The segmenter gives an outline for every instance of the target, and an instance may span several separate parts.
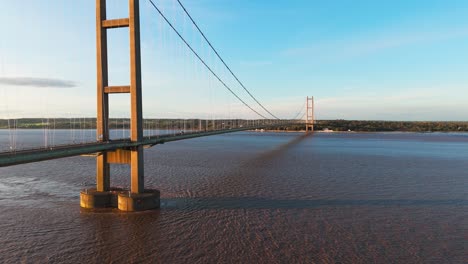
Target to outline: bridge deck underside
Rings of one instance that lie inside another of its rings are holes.
[[[53,146],[45,148],[40,148],[36,149],[0,152],[0,167],[10,166],[35,162],[62,158],[102,152],[111,151],[118,149],[130,149],[139,146],[152,146],[163,143],[188,139],[235,132],[266,128],[273,128],[279,125],[256,127],[247,127],[232,129],[201,132],[180,133],[175,135],[152,136],[144,137],[142,141],[138,142],[133,142],[129,140],[115,140],[107,142],[97,142],[81,144],[65,145]],[[281,124],[281,126],[290,125],[292,124]]]

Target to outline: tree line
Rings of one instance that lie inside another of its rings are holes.
[[[389,132],[394,131],[417,132],[464,132],[468,131],[468,122],[462,121],[377,121],[355,120],[316,120],[314,126],[315,130],[351,131],[362,132]],[[51,119],[29,118],[21,119],[0,119],[0,129],[16,128],[21,129],[39,129],[43,128],[54,129],[96,129],[96,118],[61,118]],[[144,128],[150,128],[199,129],[227,129],[242,126],[246,127],[252,124],[244,120],[219,120],[189,119],[144,119]],[[109,119],[109,128],[114,129],[129,128],[130,124],[129,119]],[[303,124],[292,125],[278,127],[274,130],[301,131],[305,129]]]

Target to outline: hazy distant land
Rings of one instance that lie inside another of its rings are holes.
[[[383,121],[349,120],[317,120],[315,123],[315,130],[344,131],[371,132],[389,132],[394,131],[417,132],[457,132],[468,131],[468,121]],[[11,128],[24,129],[40,129],[44,128],[53,129],[95,129],[96,123],[96,118],[60,118],[54,119],[25,118],[21,119],[0,119],[0,129],[7,129]],[[145,128],[158,129],[165,129],[168,127],[176,129],[184,129],[184,119],[145,119]],[[110,119],[110,127],[114,129],[129,128],[129,119]],[[199,119],[185,119],[185,130],[195,129],[199,129],[200,123]],[[227,120],[215,120],[218,128],[222,122],[225,128],[233,127],[244,122],[241,120],[235,121]],[[277,130],[299,131],[304,130],[303,125],[294,125],[277,128]],[[207,121],[201,120],[202,129],[206,129]],[[208,120],[208,129],[212,129],[213,124],[213,120]]]

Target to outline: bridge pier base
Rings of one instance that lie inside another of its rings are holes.
[[[146,190],[142,193],[127,193],[121,192],[123,193],[118,194],[118,209],[122,211],[126,211],[128,212],[148,210],[152,209],[156,209],[160,207],[160,192],[157,190]]]
[[[87,209],[110,208],[117,208],[122,211],[130,212],[148,210],[160,208],[160,193],[158,190],[148,189],[141,193],[130,193],[126,190],[118,188],[112,188],[111,191],[104,192],[98,191],[95,189],[88,189],[80,192],[80,206]]]
[[[122,189],[114,189],[110,191],[98,191],[94,188],[90,189],[87,189],[80,192],[80,206],[84,208],[92,209],[96,208],[100,208],[117,207],[117,193]]]

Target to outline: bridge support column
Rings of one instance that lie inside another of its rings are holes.
[[[102,192],[106,192],[110,190],[110,166],[108,162],[107,161],[107,153],[102,153],[97,156],[96,161],[96,190]]]
[[[305,129],[306,133],[315,131],[314,130],[314,98],[313,96],[311,97],[307,97],[306,102],[306,127]]]
[[[142,146],[141,146],[136,148],[136,149],[131,151],[131,192],[136,194],[144,192],[144,179],[143,148]]]
[[[97,61],[97,140],[104,142],[110,141],[109,134],[109,113],[108,98],[111,93],[129,93],[131,106],[130,131],[130,138],[132,142],[138,143],[143,140],[143,133],[141,69],[140,34],[139,0],[129,0],[129,18],[106,20],[106,0],[96,0]],[[107,207],[116,207],[124,211],[138,211],[159,208],[159,190],[144,190],[144,172],[143,145],[130,150],[119,149],[113,152],[99,154],[97,160],[96,189],[81,192],[81,206],[86,208]],[[107,29],[129,27],[130,51],[130,86],[108,86],[107,43]],[[130,191],[111,189],[110,184],[110,163],[122,163],[129,164],[131,168],[131,186]]]

